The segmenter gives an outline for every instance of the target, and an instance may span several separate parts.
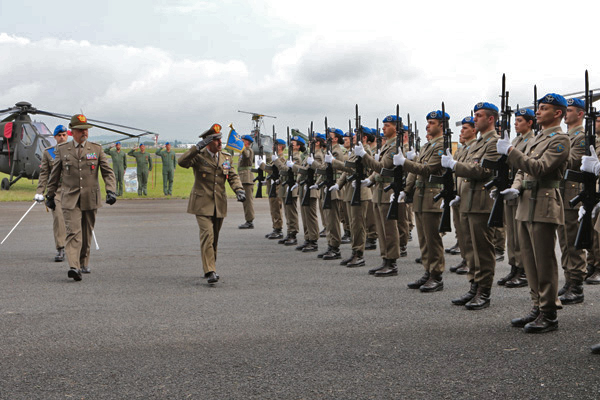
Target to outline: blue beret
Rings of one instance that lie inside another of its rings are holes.
[[[170,144],[170,142],[167,142],[166,141],[165,146]]]
[[[470,116],[466,116],[468,117],[463,118],[461,124],[469,124],[474,126],[474,118]]]
[[[319,139],[326,141],[327,139],[325,134],[315,132],[315,136],[318,140]]]
[[[474,107],[474,111],[477,111],[483,109],[499,112],[499,110],[497,106],[491,103],[485,102],[478,102]]]
[[[277,144],[281,144],[282,145],[287,146],[286,141],[282,139],[277,139],[276,142]]]
[[[63,125],[57,125],[53,133],[53,136],[56,136],[58,133],[67,132],[67,128]]]
[[[306,141],[300,136],[293,136],[292,135],[291,140],[296,141],[302,144],[302,145],[306,145]]]
[[[363,133],[370,134],[371,134],[372,131],[371,128],[366,127],[361,125],[361,130],[362,128]],[[356,127],[354,130],[355,134],[357,131]]]
[[[515,116],[524,116],[535,117],[535,114],[533,110],[532,109],[522,108],[523,109],[519,109],[515,112]]]
[[[245,140],[247,140],[252,143],[254,142],[254,140],[251,135],[243,135],[241,138]]]
[[[346,136],[344,132],[340,129],[335,128],[331,127],[328,128],[328,129],[330,133],[334,133],[339,135],[342,136]]]
[[[426,119],[434,119],[441,120],[443,119],[441,110],[437,110],[435,111],[431,111],[431,112],[427,114]],[[450,118],[449,114],[447,113],[445,113],[446,119],[449,120]]]
[[[118,144],[119,145],[122,143],[119,141],[114,144],[117,145]]]
[[[549,104],[557,106],[567,107],[567,102],[563,96],[559,94],[553,93],[548,93],[542,98],[538,100],[539,105],[540,104]]]
[[[394,124],[397,120],[397,116],[395,115],[387,115],[383,120],[384,124],[386,122],[394,122]],[[400,116],[400,123],[402,122],[402,118]]]
[[[574,106],[582,109],[585,110],[585,103],[583,100],[576,98],[570,98],[572,99],[568,99],[567,102],[568,106]]]

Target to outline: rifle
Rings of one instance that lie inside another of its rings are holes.
[[[410,150],[414,150],[415,148],[415,137],[410,120],[410,115],[408,112],[407,117],[407,119],[409,147]]]
[[[287,178],[285,183],[288,187],[287,188],[287,192],[285,200],[285,205],[291,205],[293,202],[292,191],[294,190],[292,189],[296,182],[294,175],[293,169],[291,166],[287,171]],[[287,128],[288,152],[288,160],[293,162],[293,146],[290,139],[290,131],[288,126]]]
[[[538,101],[537,96],[537,85],[534,85],[534,110],[534,115],[536,115],[538,106],[537,101]],[[537,121],[537,117],[534,116],[533,129],[535,135],[537,135],[539,132],[539,126]]]
[[[344,166],[351,168],[355,170],[354,174],[347,178],[348,182],[354,181],[355,183],[351,200],[351,206],[361,206],[361,183],[365,178],[364,166],[361,157],[355,157],[354,162],[346,161]],[[357,143],[362,143],[363,134],[363,130],[360,122],[360,118],[358,112],[358,105],[356,105],[355,110],[356,120],[355,118],[356,130],[356,135]],[[351,141],[353,139],[351,135]],[[351,144],[352,148],[354,146]]]
[[[262,189],[264,182],[264,173],[262,169],[258,168],[259,169],[251,169],[251,172],[259,174],[253,179],[253,183],[258,181],[257,188],[255,198],[262,198]],[[260,131],[257,131],[257,144],[259,151],[259,157],[262,159],[264,155],[263,148]]]
[[[379,120],[377,117],[376,124],[376,147],[377,153],[379,153],[381,149],[382,145],[382,138],[380,134],[379,129],[378,122],[379,124]]]
[[[310,206],[310,187],[315,184],[315,170],[310,167],[312,166],[307,166],[306,174],[306,178],[303,183],[307,186],[305,190],[301,205],[304,206]],[[313,155],[315,150],[315,141],[313,127],[313,122],[311,121],[309,133],[309,155]]]
[[[452,169],[446,168],[444,174],[440,176],[431,175],[429,178],[429,183],[437,183],[443,185],[443,189],[433,199],[434,203],[442,199],[444,200],[444,205],[439,227],[439,232],[451,232],[451,212],[449,203],[455,198],[456,194],[454,184],[453,173]],[[452,133],[449,126],[445,111],[445,105],[442,101],[442,114],[443,136],[443,148],[445,155],[449,149],[451,152],[451,139]]]
[[[334,173],[332,164],[327,163],[325,170],[321,169],[316,172],[322,175],[325,175],[325,179],[319,184],[319,188],[325,186],[326,188],[324,192],[323,209],[331,209],[331,191],[328,189],[335,184],[334,179]],[[325,117],[325,131],[327,135],[327,141],[326,154],[329,154],[332,150],[332,139],[329,133],[328,125],[327,121],[327,117]]]
[[[404,191],[405,185],[403,166],[399,165],[391,169],[382,168],[380,172],[381,176],[393,177],[392,183],[384,188],[384,192],[387,192],[392,189],[394,193],[394,200],[390,204],[387,216],[386,215],[387,220],[398,220],[398,199],[401,192]],[[401,146],[404,140],[404,128],[399,113],[399,106],[397,103],[396,112],[396,131],[395,154],[399,154],[402,150]]]
[[[272,173],[265,179],[274,181],[271,185],[268,198],[277,198],[277,182],[280,178],[280,173],[278,167],[273,164],[272,165],[268,165],[264,168]],[[278,147],[276,134],[274,124],[273,127],[273,154],[278,155]]]
[[[414,149],[417,154],[418,152],[419,154],[421,145],[420,147],[421,140],[418,133],[417,122],[416,120],[415,122],[415,138],[416,136],[415,143],[415,147]]]
[[[584,249],[591,249],[593,245],[593,233],[594,229],[592,221],[592,210],[600,198],[599,194],[596,191],[596,181],[598,177],[593,173],[570,170],[566,170],[565,179],[566,180],[582,183],[583,187],[580,193],[574,198],[569,201],[569,205],[573,207],[581,202],[585,212],[580,222],[575,242],[575,248],[579,250]],[[586,156],[592,156],[590,147],[595,145],[595,139],[596,135],[595,122],[599,114],[593,106],[593,93],[589,89],[588,71],[586,69],[585,74],[585,106],[586,110],[585,119],[585,146]]]
[[[510,168],[507,162],[507,155],[502,155],[498,160],[494,161],[484,159],[481,164],[483,168],[495,170],[496,174],[493,180],[484,185],[485,189],[488,190],[495,186],[497,190],[497,195],[494,201],[488,221],[488,227],[502,227],[504,224],[504,197],[500,192],[510,187],[511,185],[510,172]],[[505,76],[503,73],[502,82],[501,107],[500,135],[502,139],[510,138],[510,120],[512,111],[508,103],[509,92],[505,90]]]

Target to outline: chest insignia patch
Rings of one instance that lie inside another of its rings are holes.
[[[97,154],[95,153],[88,153],[90,154],[86,154],[86,158],[89,160],[97,160]]]

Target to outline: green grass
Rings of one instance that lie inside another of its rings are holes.
[[[124,193],[122,198],[126,199],[149,198],[188,198],[194,182],[194,176],[192,170],[179,167],[175,168],[175,173],[173,187],[173,197],[163,195],[162,164],[160,157],[153,158],[154,168],[149,174],[148,185],[148,196],[138,196],[137,193]],[[0,201],[32,201],[36,191],[38,180],[28,180],[22,179],[13,185],[9,191],[0,190]],[[235,195],[227,183],[226,185],[227,195],[231,198],[235,198]],[[100,182],[101,188],[104,194],[104,182],[100,177]],[[128,167],[135,167],[135,161],[128,162]],[[0,180],[9,176],[0,172]],[[235,156],[234,165],[237,166],[237,158]],[[263,195],[267,192],[263,187]]]

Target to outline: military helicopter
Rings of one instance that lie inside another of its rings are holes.
[[[0,186],[1,190],[9,190],[12,185],[22,178],[31,179],[38,179],[43,152],[46,148],[57,145],[52,132],[43,122],[32,121],[29,115],[41,115],[70,120],[71,116],[67,115],[40,110],[32,106],[29,102],[22,101],[15,104],[15,106],[0,110],[0,115],[10,114],[0,122],[0,172],[8,174],[9,178],[2,179]],[[153,133],[140,129],[102,121],[87,119],[90,124],[96,127],[133,138],[139,138]],[[96,124],[98,123],[105,124],[136,131],[140,131],[145,133],[136,135],[113,128]]]

